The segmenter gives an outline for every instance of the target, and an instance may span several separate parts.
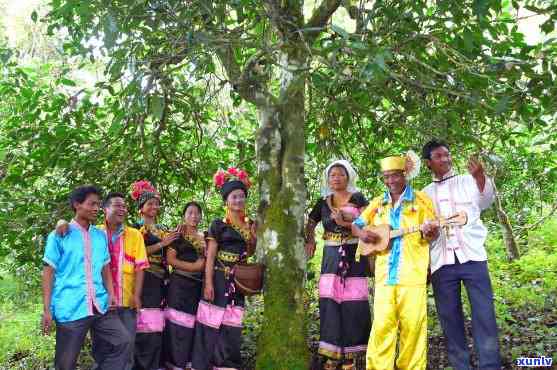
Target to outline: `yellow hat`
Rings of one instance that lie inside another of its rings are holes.
[[[381,171],[387,171],[398,170],[405,171],[406,167],[406,157],[404,156],[390,156],[380,160],[380,163]]]

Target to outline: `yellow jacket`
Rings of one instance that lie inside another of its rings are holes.
[[[376,284],[408,286],[421,286],[426,284],[429,261],[429,243],[417,232],[391,240],[391,248],[376,255],[375,266],[375,280]],[[389,224],[393,229],[406,228],[423,224],[427,220],[435,220],[435,214],[432,201],[424,192],[414,190],[408,184],[394,210],[389,192],[385,192],[383,196],[375,197],[360,216],[354,223],[361,228],[367,225],[377,226],[383,224]]]
[[[135,228],[124,226],[123,230],[121,230],[123,243],[119,243],[116,250],[109,250],[111,261],[111,268],[115,293],[117,297],[119,306],[130,307],[133,305],[133,296],[135,288],[135,271],[145,269],[149,267],[143,235]],[[105,225],[99,225],[98,227],[106,231]]]

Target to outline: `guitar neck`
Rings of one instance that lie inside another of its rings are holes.
[[[424,224],[407,228],[401,228],[396,230],[392,230],[390,235],[390,239],[391,239],[405,235],[415,233],[420,231],[421,229],[425,224],[424,222]]]
[[[422,226],[413,226],[415,227],[396,229],[398,230],[392,230],[390,234],[390,239],[392,239],[408,234],[414,233],[420,231],[420,227]]]
[[[464,212],[460,212],[450,217],[438,219],[434,221],[440,228],[460,227],[467,223],[467,216]],[[407,228],[401,228],[396,230],[392,230],[390,234],[390,239],[417,232],[419,232],[426,223],[424,224]]]

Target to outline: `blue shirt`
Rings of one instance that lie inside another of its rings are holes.
[[[108,307],[108,293],[103,283],[102,272],[103,267],[110,262],[107,240],[105,232],[92,225],[87,230],[74,221],[69,224],[69,231],[62,237],[53,232],[48,235],[43,261],[55,270],[53,287],[51,299],[51,310],[54,319],[58,322],[74,321],[94,314],[93,306],[101,313],[105,313]]]

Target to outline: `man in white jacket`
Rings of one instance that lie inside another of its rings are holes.
[[[472,332],[481,370],[499,370],[501,366],[496,320],[493,303],[493,293],[488,270],[485,246],[487,231],[480,218],[481,211],[490,207],[494,200],[494,192],[492,180],[487,177],[481,164],[477,159],[471,158],[468,165],[469,174],[459,175],[453,171],[451,156],[448,145],[443,142],[432,140],[424,146],[422,153],[424,159],[433,176],[433,182],[423,189],[432,199],[438,216],[446,217],[461,211],[467,212],[468,222],[464,227],[451,229],[447,232],[443,232],[439,238],[431,244],[430,256],[431,278],[438,316],[446,338],[449,362],[457,370],[471,370],[469,351],[466,342],[461,295],[461,282],[465,286],[471,306],[472,316]]]

